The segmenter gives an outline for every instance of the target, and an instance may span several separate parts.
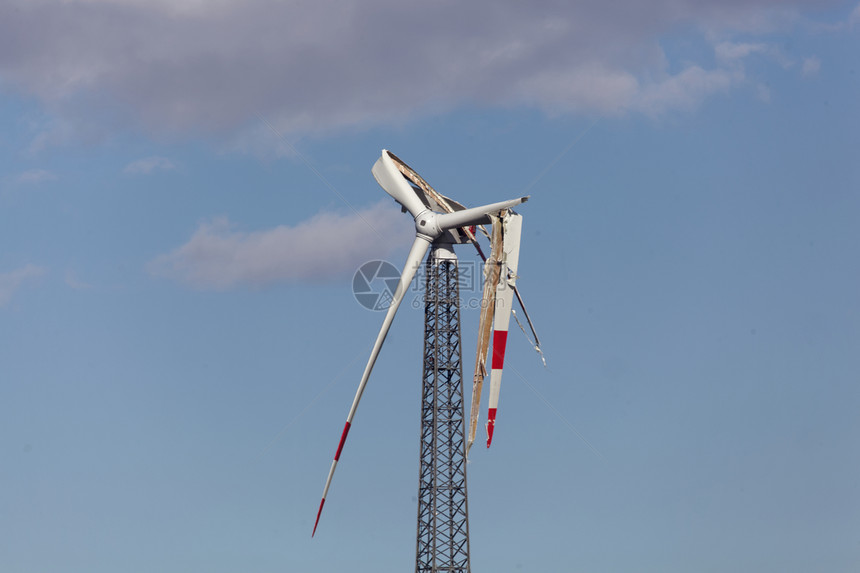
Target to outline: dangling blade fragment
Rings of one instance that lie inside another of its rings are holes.
[[[503,229],[503,243],[501,251],[502,279],[498,282],[494,313],[493,345],[490,378],[490,390],[488,408],[487,435],[487,447],[489,448],[492,442],[496,419],[508,331],[512,307],[514,290],[516,283],[522,223],[522,216],[509,211],[502,219]]]
[[[471,405],[469,431],[466,449],[467,457],[475,439],[479,414],[483,382],[487,374],[486,361],[488,353],[494,311],[497,286],[501,276],[502,226],[500,217],[492,216],[492,238],[490,258],[486,260],[484,267],[484,283],[479,322],[478,339]]]

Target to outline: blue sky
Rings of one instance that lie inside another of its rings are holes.
[[[383,147],[397,153],[441,192],[471,206],[527,194],[519,284],[543,340],[547,369],[517,330],[512,332],[493,449],[473,448],[469,470],[472,564],[475,571],[678,572],[854,572],[860,567],[860,417],[860,266],[860,160],[860,7],[854,2],[701,2],[473,4],[214,2],[12,0],[0,7],[0,509],[0,568],[5,572],[369,571],[409,569],[414,564],[422,312],[404,302],[365,394],[314,540],[309,537],[330,459],[382,315],[362,309],[350,292],[353,271],[368,259],[387,259],[400,267],[412,238],[411,222],[376,184],[369,171]],[[464,362],[469,377],[478,315],[463,314]]]

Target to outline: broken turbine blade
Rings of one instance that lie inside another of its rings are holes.
[[[522,216],[509,212],[502,218],[503,232],[502,251],[499,255],[502,269],[502,276],[497,285],[494,314],[494,330],[492,340],[492,354],[490,376],[490,390],[488,403],[487,440],[487,448],[491,445],[495,427],[508,331],[513,301],[513,292],[516,285],[518,263],[522,221]]]
[[[470,419],[466,450],[467,458],[475,439],[478,421],[483,383],[487,375],[487,358],[490,341],[496,298],[497,286],[501,276],[501,270],[500,257],[502,249],[502,222],[498,217],[492,216],[492,234],[490,258],[485,261],[484,270],[484,285],[481,303],[476,360],[470,411]]]
[[[429,210],[428,206],[421,200],[416,192],[397,167],[387,151],[383,150],[381,156],[373,166],[372,173],[379,185],[415,218],[420,214]]]

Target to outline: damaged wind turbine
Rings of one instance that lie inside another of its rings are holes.
[[[398,202],[414,219],[416,236],[408,255],[395,291],[363,373],[345,423],[325,484],[312,535],[315,534],[330,485],[358,406],[373,368],[390,328],[391,324],[418,267],[431,245],[456,242],[461,234],[474,241],[473,232],[465,227],[492,223],[491,215],[500,213],[528,200],[524,197],[468,209],[457,203],[421,186],[415,188],[404,176],[404,171],[412,171],[403,162],[384,149],[380,158],[372,168],[373,175],[382,188]],[[438,212],[435,208],[449,212]]]

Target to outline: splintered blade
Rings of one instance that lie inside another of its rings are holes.
[[[490,257],[486,260],[484,268],[484,284],[478,333],[478,342],[470,412],[470,421],[466,452],[467,456],[475,440],[478,420],[483,383],[487,373],[486,365],[495,305],[496,292],[501,273],[500,258],[502,243],[502,229],[501,220],[497,217],[492,217],[492,239]]]
[[[423,191],[427,197],[437,204],[441,212],[449,213],[455,211],[464,210],[465,206],[443,195],[437,191],[431,186],[413,169],[404,162],[398,157],[389,151],[388,154],[391,158],[398,169],[411,183]]]
[[[356,411],[379,353],[387,335],[395,315],[414,276],[430,245],[429,241],[421,237],[416,237],[408,256],[391,302],[372,350],[347,417],[334,458],[327,477],[321,501],[313,529],[312,536],[315,534],[323,507],[342,451]]]
[[[372,173],[378,184],[415,218],[422,212],[429,210],[395,164],[387,150],[383,150],[381,156],[373,166]]]
[[[487,448],[491,446],[495,425],[508,331],[512,307],[514,289],[516,284],[522,221],[521,215],[510,212],[502,218],[503,230],[503,236],[501,253],[502,279],[498,282],[494,315],[493,347],[491,364],[487,430]]]

